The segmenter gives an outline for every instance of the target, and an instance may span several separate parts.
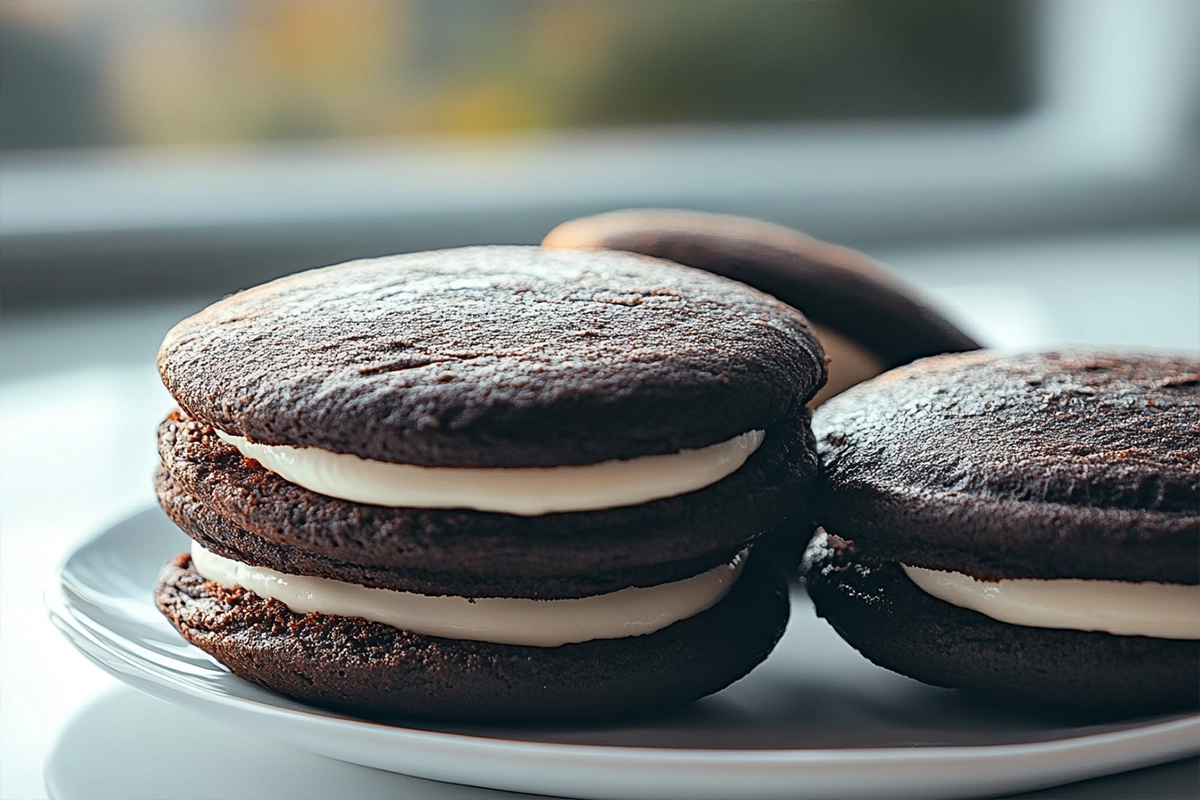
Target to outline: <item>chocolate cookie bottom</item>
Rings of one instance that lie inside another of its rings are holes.
[[[728,686],[765,659],[783,633],[789,613],[786,585],[765,560],[750,558],[738,581],[722,601],[703,613],[646,636],[591,641],[548,648],[497,644],[426,636],[353,617],[293,613],[283,603],[203,579],[191,566],[190,555],[178,555],[161,570],[156,591],[156,604],[182,635],[245,679],[317,706],[372,719],[429,719],[519,722],[576,721],[632,716],[690,702]]]
[[[1200,642],[1019,626],[998,621],[980,613],[946,603],[917,588],[896,562],[876,561],[844,541],[820,532],[807,550],[803,570],[808,590],[819,616],[826,618],[842,637],[875,664],[933,685],[968,690],[1026,703],[1103,716],[1126,716],[1200,707]]]

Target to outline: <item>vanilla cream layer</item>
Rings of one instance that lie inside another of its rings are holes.
[[[599,639],[624,638],[649,634],[709,609],[727,595],[743,568],[745,552],[729,563],[688,579],[646,588],[629,588],[606,594],[576,599],[542,600],[515,598],[468,598],[453,596],[432,596],[364,586],[330,579],[292,575],[231,560],[206,550],[193,541],[191,551],[193,566],[202,577],[227,587],[243,587],[262,597],[277,599],[297,614],[317,613],[358,617],[425,635],[505,644],[550,647]]]
[[[977,611],[997,620],[1021,626],[1107,632],[1112,634],[1173,639],[1200,639],[1200,586],[1139,582],[1069,579],[1004,579],[996,581],[981,581],[964,574],[901,565],[909,578],[920,588],[932,596],[957,606]]]
[[[828,381],[808,403],[809,408],[814,409],[830,398],[857,384],[874,377],[885,371],[885,367],[882,362],[862,346],[831,329],[813,324],[813,329],[821,343],[828,359]]]
[[[430,467],[383,462],[314,448],[258,444],[241,437],[217,431],[219,437],[279,476],[316,493],[354,502],[393,507],[464,509],[532,516],[550,513],[597,510],[638,504],[700,490],[735,472],[763,442],[764,431],[750,431],[724,442],[698,449],[576,466],[502,468]]]

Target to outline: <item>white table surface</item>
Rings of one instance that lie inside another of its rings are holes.
[[[48,623],[40,596],[53,567],[77,540],[152,503],[151,476],[155,464],[154,429],[171,402],[152,368],[158,342],[169,326],[209,300],[184,301],[6,315],[0,322],[0,798],[205,797],[239,798],[370,797],[486,798],[512,795],[422,781],[314,757],[280,744],[259,741],[219,723],[139,695],[86,662]],[[875,253],[940,299],[950,312],[989,345],[1034,348],[1075,344],[1196,352],[1200,347],[1200,230],[1188,230]],[[1024,796],[1096,798],[1200,796],[1200,761],[1190,760]]]

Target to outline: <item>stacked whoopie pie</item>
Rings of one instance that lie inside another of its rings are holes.
[[[767,656],[789,616],[786,586],[748,549],[756,537],[788,517],[808,518],[807,495],[818,466],[805,404],[825,380],[824,353],[803,315],[774,298],[724,278],[631,253],[480,247],[360,261],[290,276],[225,299],[175,326],[160,350],[160,373],[180,406],[160,426],[157,489],[162,507],[193,540],[193,550],[165,566],[155,595],[160,609],[183,635],[247,679],[315,704],[366,716],[517,720],[607,718],[686,702],[725,687]]]
[[[662,209],[628,209],[577,219],[558,225],[541,243],[546,248],[602,248],[635,252],[664,259],[729,277],[772,295],[802,311],[812,322],[828,357],[829,380],[809,404],[812,408],[860,381],[923,357],[979,349],[979,345],[942,315],[896,274],[858,251],[823,242],[786,227],[752,219],[690,211]]]
[[[981,352],[927,359],[863,383],[820,407],[813,422],[824,467],[818,513],[823,529],[806,552],[805,578],[817,610],[844,638],[875,663],[927,682],[1036,704],[1106,714],[1139,714],[1200,705],[1200,360],[1178,357],[1081,353],[1010,355]]]

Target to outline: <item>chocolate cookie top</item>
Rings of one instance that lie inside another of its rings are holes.
[[[625,253],[554,251],[531,247],[474,247],[352,262],[293,275],[226,298],[176,326],[167,336],[159,353],[159,369],[166,386],[187,411],[225,431],[265,443],[316,447],[385,461],[431,466],[542,466],[591,463],[710,445],[753,429],[765,429],[803,403],[824,381],[823,352],[804,317],[781,302],[734,282],[658,260]]]
[[[1197,583],[1200,560],[1200,361],[1181,357],[1081,353],[1014,355],[981,352],[928,359],[888,373],[852,389],[818,409],[813,421],[825,473],[818,499],[818,521],[832,533],[914,565],[966,571],[979,577],[1067,577]]]
[[[830,328],[859,344],[890,368],[930,355],[978,349],[979,345],[917,295],[916,291],[888,269],[859,252],[815,239],[788,228],[752,219],[688,211],[656,209],[630,209],[578,219],[560,225],[546,236],[542,246],[560,248],[603,248],[635,252],[666,259],[738,280],[768,293],[801,310],[812,322]]]

